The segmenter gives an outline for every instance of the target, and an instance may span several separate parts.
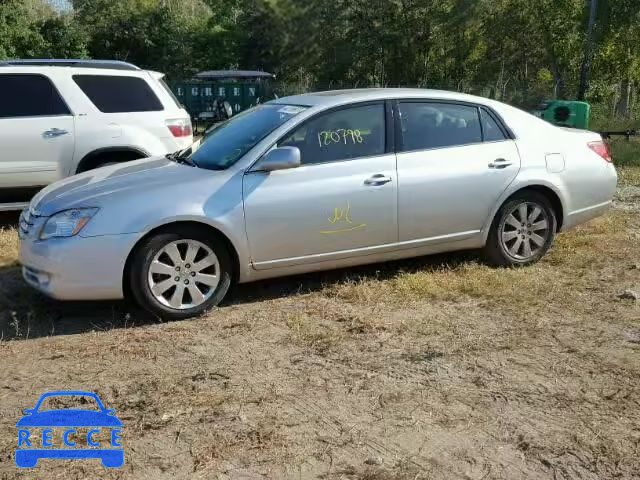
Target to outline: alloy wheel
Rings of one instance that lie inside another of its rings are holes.
[[[523,202],[513,207],[505,216],[500,226],[499,237],[504,251],[513,258],[520,261],[529,260],[537,255],[543,249],[548,240],[551,233],[550,220],[546,211],[543,207],[533,202]]]
[[[166,244],[155,256],[148,268],[148,285],[152,294],[157,301],[170,308],[178,310],[186,310],[200,306],[212,297],[220,281],[220,263],[218,258],[211,248],[197,240],[180,240]]]

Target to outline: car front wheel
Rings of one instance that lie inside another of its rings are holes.
[[[228,291],[232,280],[232,269],[230,256],[224,244],[208,232],[195,228],[184,228],[169,232],[160,233],[147,239],[136,251],[130,270],[130,280],[131,290],[137,302],[148,311],[166,319],[182,319],[197,316],[220,303]]]
[[[551,247],[553,243],[557,226],[556,214],[549,200],[543,195],[537,192],[530,191],[517,194],[506,202],[499,210],[491,227],[484,251],[489,263],[499,266],[522,266],[534,263],[541,259]]]

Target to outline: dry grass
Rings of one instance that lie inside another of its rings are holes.
[[[619,179],[619,184],[624,187],[625,186],[640,186],[640,166],[633,166],[631,167],[627,167],[622,169],[618,169]]]
[[[17,234],[15,228],[9,227],[0,227],[0,268],[15,265],[18,257],[18,245]]]
[[[522,269],[495,269],[485,266],[472,254],[454,254],[241,286],[230,304],[199,320],[161,324],[125,304],[61,304],[43,299],[22,286],[15,263],[15,232],[4,230],[0,236],[0,357],[5,375],[0,385],[0,477],[22,477],[12,463],[16,421],[22,409],[31,406],[42,392],[55,389],[94,390],[124,423],[125,467],[117,472],[105,471],[96,461],[45,462],[24,476],[39,478],[297,478],[400,480],[436,478],[632,479],[640,472],[639,449],[640,303],[617,298],[624,288],[640,289],[640,206],[634,192],[640,185],[640,169],[622,170],[617,208],[604,217],[559,236],[552,252],[536,266]]]

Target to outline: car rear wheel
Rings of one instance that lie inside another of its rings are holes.
[[[534,263],[541,259],[551,247],[553,243],[557,226],[556,214],[549,200],[543,195],[537,192],[526,191],[516,195],[507,201],[498,211],[491,228],[484,251],[489,263],[499,266],[522,266]]]
[[[163,318],[170,319],[182,319],[197,316],[218,305],[229,290],[232,278],[232,270],[230,256],[224,244],[211,236],[209,232],[195,228],[183,228],[175,231],[160,233],[147,239],[137,250],[130,269],[131,290],[137,302],[145,309]]]

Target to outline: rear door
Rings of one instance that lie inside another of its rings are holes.
[[[499,197],[516,176],[520,166],[520,158],[515,142],[495,114],[482,107],[470,104],[444,102],[407,100],[398,103],[400,147],[398,152],[399,224],[400,241],[418,241],[433,242],[463,240],[479,234]]]
[[[375,252],[377,247],[397,242],[397,191],[396,158],[386,133],[385,121],[391,116],[383,101],[370,104],[351,106],[318,115],[296,129],[279,142],[278,146],[294,146],[300,148],[302,165],[297,168],[269,172],[250,172],[245,175],[243,185],[246,227],[254,268],[259,269],[313,263],[355,256]]]
[[[43,74],[0,73],[0,189],[43,186],[63,177],[64,173],[74,154],[74,117],[50,79]]]

